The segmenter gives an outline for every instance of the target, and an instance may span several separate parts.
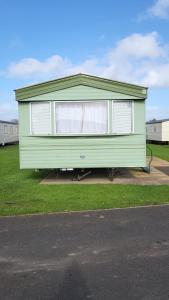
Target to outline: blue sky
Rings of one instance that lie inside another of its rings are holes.
[[[54,0],[42,1],[0,0],[0,119],[10,120],[17,117],[17,107],[13,89],[29,84],[80,72],[98,75],[109,78],[145,85],[149,87],[149,98],[147,102],[147,119],[156,118],[169,118],[169,36],[168,32],[169,24],[169,0],[137,1],[133,0],[123,1],[106,0],[102,1],[90,0],[83,1],[67,0],[58,1]]]

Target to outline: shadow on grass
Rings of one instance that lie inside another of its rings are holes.
[[[26,179],[39,180],[39,181],[46,177],[51,171],[49,170],[44,169],[46,170],[37,170],[39,171],[32,170],[26,171],[25,170],[23,171],[22,169],[21,173],[22,171],[25,178]]]

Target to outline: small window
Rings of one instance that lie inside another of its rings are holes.
[[[31,133],[36,135],[41,134],[49,134],[51,133],[51,129],[50,112],[50,103],[48,102],[37,102],[35,103],[31,103]]]
[[[8,134],[8,126],[6,125],[4,125],[4,134]]]
[[[115,133],[130,133],[133,131],[132,120],[132,101],[114,101],[113,103],[112,110],[113,108],[112,117],[112,132]]]
[[[55,108],[56,124],[56,133],[63,134],[106,134],[108,130],[108,101],[103,101],[95,102],[89,101],[87,102],[56,102]]]

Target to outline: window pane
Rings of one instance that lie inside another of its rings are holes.
[[[114,101],[113,104],[113,108],[112,125],[112,129],[114,133],[131,133],[132,131],[132,101]]]
[[[85,133],[107,133],[107,122],[108,124],[107,115],[107,102],[78,102],[56,103],[56,132],[59,133],[80,133],[78,134]]]
[[[4,125],[4,133],[7,134],[8,134],[8,126],[6,125]]]
[[[108,116],[107,111],[107,102],[85,102],[83,106],[83,121],[82,132],[85,133],[107,133]]]
[[[48,134],[51,132],[50,117],[50,103],[48,102],[38,102],[36,103],[31,103],[31,128],[32,134]]]
[[[82,104],[80,103],[68,102],[70,103],[56,103],[56,132],[59,133],[81,133],[82,129]]]

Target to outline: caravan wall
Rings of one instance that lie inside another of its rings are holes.
[[[4,122],[0,122],[0,145],[5,145],[5,144],[18,142],[18,124]]]

